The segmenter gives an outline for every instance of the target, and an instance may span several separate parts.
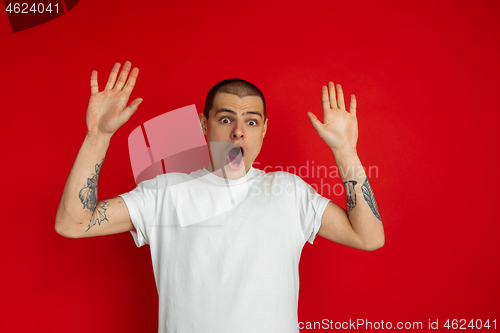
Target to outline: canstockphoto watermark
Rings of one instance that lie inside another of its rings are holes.
[[[355,330],[359,329],[370,330],[391,329],[408,330],[418,330],[423,329],[423,322],[398,322],[394,323],[390,321],[386,321],[382,320],[378,321],[371,321],[367,319],[359,319],[340,322],[328,319],[324,319],[321,321],[313,321],[299,322],[299,329],[304,330],[318,329],[327,330]]]

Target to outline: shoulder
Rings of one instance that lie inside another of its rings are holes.
[[[160,189],[165,189],[171,186],[186,182],[193,179],[193,173],[189,174],[174,172],[163,174],[158,175],[153,178],[143,181],[138,184],[137,185],[136,189],[140,189],[145,191],[152,190],[156,191]]]
[[[296,175],[295,174],[284,171],[277,171],[267,172],[257,169],[256,169],[258,173],[257,175],[261,177],[265,177],[268,180],[272,182],[277,182],[292,183],[298,186],[304,185],[308,185],[307,184],[303,179]]]
[[[283,179],[297,181],[303,181],[300,177],[292,173],[285,171],[272,171],[274,172],[269,172],[265,174],[270,176],[269,177],[280,179]]]

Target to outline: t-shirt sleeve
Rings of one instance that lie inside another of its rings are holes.
[[[148,180],[142,182],[132,191],[120,195],[126,203],[132,223],[137,231],[130,231],[138,248],[149,243],[149,238],[152,224],[153,225],[156,214],[157,194],[158,190],[157,185],[157,178]]]
[[[307,241],[312,244],[321,225],[321,218],[326,207],[330,200],[318,194],[314,188],[313,188],[299,177],[295,176],[299,205],[299,210],[301,227],[303,232],[305,241]]]

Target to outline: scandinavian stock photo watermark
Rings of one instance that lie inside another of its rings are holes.
[[[253,163],[254,172],[249,172],[240,178],[232,179],[216,176],[212,172],[195,173],[185,177],[175,183],[169,178],[160,178],[153,181],[142,183],[145,188],[156,191],[164,191],[163,200],[174,206],[178,222],[174,224],[164,223],[154,226],[171,227],[221,227],[211,219],[224,214],[230,214],[232,210],[244,202],[247,197],[263,196],[271,198],[287,197],[292,199],[300,197],[299,193],[309,192],[308,196],[314,196],[316,192],[327,198],[345,196],[346,192],[342,179],[377,178],[379,174],[378,166],[360,167],[347,166],[343,168],[335,165],[328,166],[316,164],[313,160],[307,160],[303,165],[295,166],[266,166],[261,168],[258,162]],[[193,201],[210,203],[201,207],[191,205]],[[255,181],[256,177],[264,177],[264,181]],[[265,172],[259,174],[259,170]]]
[[[315,160],[306,160],[306,162],[299,166],[266,166],[261,169],[260,162],[254,162],[252,166],[258,168],[267,173],[272,172],[284,172],[293,174],[305,180],[308,180],[309,185],[317,192],[328,197],[345,195],[345,188],[343,183],[336,182],[337,179],[345,179],[349,177],[362,178],[366,176],[369,179],[379,178],[379,170],[378,166],[370,166],[358,168],[351,166],[343,168],[336,165],[323,165],[315,164]],[[275,194],[280,193],[282,189],[275,189]],[[280,185],[272,185],[278,187]]]

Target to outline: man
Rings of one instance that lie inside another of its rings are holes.
[[[189,175],[177,173],[166,174],[143,182],[132,191],[111,199],[97,202],[97,185],[99,173],[112,136],[133,114],[142,101],[139,97],[126,106],[138,75],[138,70],[127,61],[119,74],[120,63],[114,65],[104,91],[98,91],[96,71],[91,74],[91,95],[87,112],[87,134],[68,178],[56,216],[56,232],[70,238],[89,237],[131,231],[137,246],[149,244],[160,301],[159,332],[298,332],[298,265],[302,248],[307,240],[312,243],[317,234],[334,242],[365,250],[374,250],[384,245],[384,231],[373,193],[356,151],[357,135],[356,100],[352,94],[348,113],[345,107],[341,86],[330,83],[322,88],[323,124],[312,113],[308,113],[312,125],[331,149],[342,174],[347,196],[347,212],[320,195],[297,176],[284,172],[266,173],[251,166],[261,149],[268,123],[264,97],[258,88],[243,80],[225,80],[213,87],[208,94],[204,112],[199,115],[201,127],[207,138],[211,159],[210,165]]]

